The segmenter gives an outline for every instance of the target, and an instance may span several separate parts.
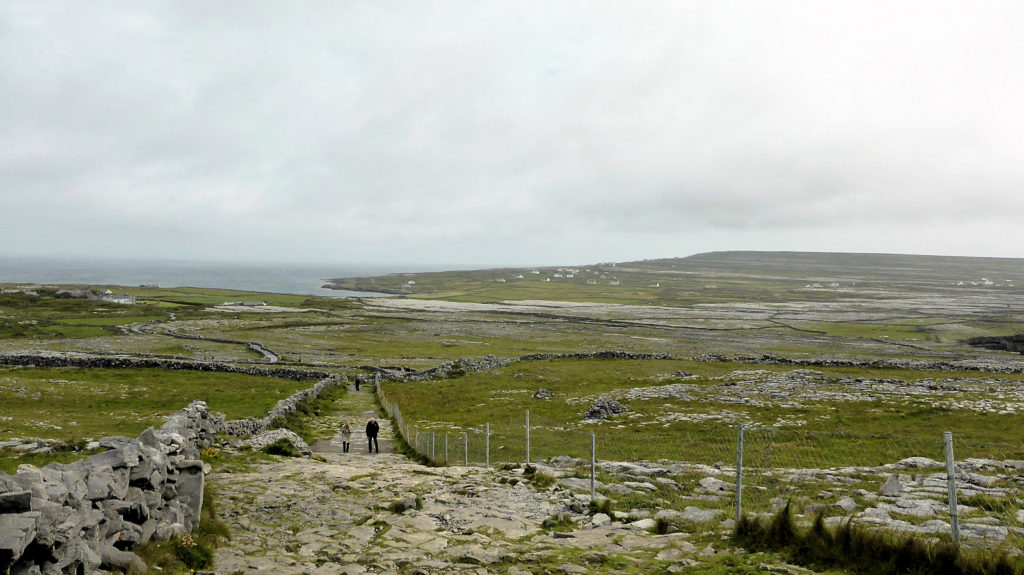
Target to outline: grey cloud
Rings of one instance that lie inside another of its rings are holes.
[[[621,3],[566,2],[432,3],[358,2],[282,5],[270,2],[12,2],[0,8],[0,209],[11,216],[0,235],[6,245],[32,230],[42,251],[100,249],[110,241],[91,227],[133,236],[140,255],[166,250],[185,257],[253,257],[238,245],[256,245],[278,258],[336,257],[316,247],[322,241],[368,260],[401,261],[443,252],[452,263],[585,261],[678,255],[710,249],[799,249],[800,239],[821,246],[820,230],[829,228],[831,249],[858,250],[868,234],[887,242],[881,251],[911,251],[935,228],[1011,230],[1022,215],[1024,82],[1018,70],[1024,46],[1011,23],[1024,20],[1024,9],[1010,1],[965,9],[958,3],[909,3],[886,7],[843,2]],[[972,245],[948,241],[930,253],[975,249],[979,255],[1007,255],[1007,243],[982,232]],[[61,231],[76,229],[74,243]]]

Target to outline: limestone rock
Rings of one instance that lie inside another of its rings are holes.
[[[700,485],[706,490],[713,493],[720,492],[726,492],[735,490],[735,484],[723,481],[714,477],[705,477],[699,481]]]
[[[309,446],[295,433],[287,429],[275,429],[257,434],[246,441],[242,443],[249,446],[256,451],[260,451],[282,439],[289,441],[301,453],[305,455],[312,454]]]
[[[40,512],[27,512],[23,513],[0,515],[0,561],[12,562],[21,556],[27,547],[36,537]]]
[[[620,404],[614,400],[607,398],[600,398],[593,402],[587,411],[583,416],[583,420],[605,420],[615,415],[621,414],[630,411],[629,407]]]
[[[27,512],[32,510],[31,506],[32,492],[27,490],[13,491],[0,494],[0,513],[18,513]]]
[[[653,519],[649,518],[645,518],[633,522],[628,525],[635,530],[648,531],[654,529],[658,523]]]
[[[698,523],[712,521],[716,519],[723,511],[716,509],[702,509],[695,507],[687,506],[681,515],[681,520]]]
[[[885,496],[889,496],[894,497],[899,495],[904,489],[903,485],[895,476],[890,476],[880,488],[880,493]]]
[[[847,513],[852,513],[858,506],[856,502],[852,498],[848,497],[844,497],[835,503],[835,506],[840,508]]]

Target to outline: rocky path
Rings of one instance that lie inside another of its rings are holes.
[[[648,525],[632,525],[584,514],[589,497],[556,487],[537,490],[524,482],[522,469],[500,471],[461,467],[434,468],[420,465],[393,451],[389,422],[381,421],[381,453],[368,454],[362,429],[368,417],[375,414],[369,392],[349,393],[346,410],[323,423],[337,429],[345,419],[354,423],[353,451],[341,454],[340,435],[312,446],[326,462],[300,458],[285,458],[260,464],[247,473],[213,473],[209,478],[217,490],[220,513],[232,530],[232,541],[217,551],[215,572],[227,574],[252,572],[340,574],[373,573],[544,573],[639,572],[657,567],[678,570],[715,551],[708,546],[699,549],[689,541],[689,534],[652,535]],[[571,532],[558,533],[542,526],[560,514]]]

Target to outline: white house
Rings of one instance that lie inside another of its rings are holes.
[[[121,294],[114,294],[107,290],[101,298],[104,301],[117,304],[128,305],[132,305],[136,304],[136,296],[125,293]]]

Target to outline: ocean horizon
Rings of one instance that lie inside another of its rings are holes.
[[[337,297],[379,296],[384,294],[326,289],[321,287],[328,279],[448,270],[456,267],[415,265],[325,264],[255,263],[231,263],[176,260],[147,260],[92,258],[0,256],[0,284],[67,284],[141,286],[219,288],[247,291]]]

